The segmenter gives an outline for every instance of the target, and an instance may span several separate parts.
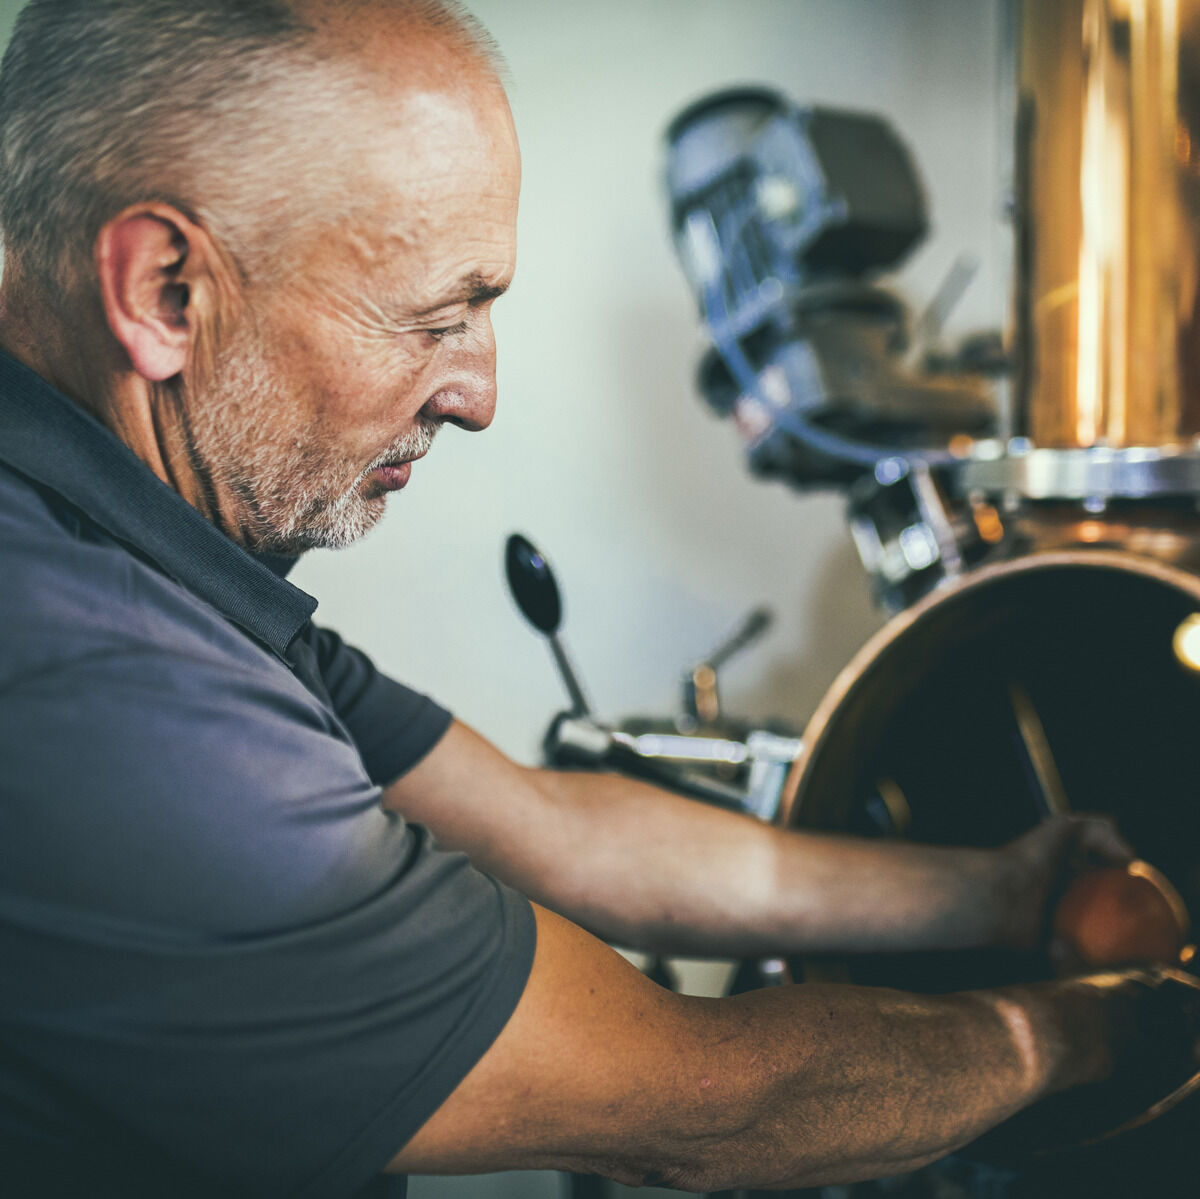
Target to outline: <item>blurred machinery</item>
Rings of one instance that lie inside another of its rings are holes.
[[[707,96],[680,113],[667,132],[672,235],[713,344],[699,369],[699,389],[712,409],[735,420],[752,470],[800,488],[839,487],[847,497],[851,531],[878,598],[895,616],[846,668],[811,719],[783,794],[781,819],[793,825],[949,844],[997,845],[1033,825],[1056,798],[1112,814],[1136,848],[1171,880],[1194,917],[1200,912],[1200,774],[1193,749],[1200,713],[1200,0],[1013,0],[1015,289],[1011,330],[944,348],[936,334],[962,280],[958,271],[918,322],[878,280],[919,244],[929,226],[916,167],[897,133],[879,116],[800,106],[775,91],[748,87]],[[854,1196],[1192,1196],[1199,1189],[1191,1146],[1200,1127],[1200,1106],[1193,1097],[1133,1134],[1001,1171],[968,1162],[945,1163],[915,1177],[852,1188]],[[959,954],[789,963],[794,977],[834,977],[933,991],[1039,975],[1045,962]]]
[[[557,581],[546,557],[525,537],[514,533],[506,540],[505,571],[512,597],[530,626],[547,638],[571,705],[554,718],[543,740],[543,759],[548,766],[569,769],[612,769],[660,784],[695,799],[771,821],[777,816],[787,776],[801,749],[801,742],[783,725],[755,726],[728,716],[721,707],[717,671],[730,658],[757,640],[771,623],[770,610],[756,608],[722,644],[688,669],[683,680],[681,710],[673,717],[631,717],[615,727],[598,719],[592,711],[560,637],[563,608]]]

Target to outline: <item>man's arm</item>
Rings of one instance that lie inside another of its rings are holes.
[[[430,827],[443,847],[464,849],[477,866],[610,941],[660,952],[747,956],[795,952],[950,949],[996,944],[1032,947],[1038,938],[1049,892],[1070,853],[1081,849],[1119,858],[1124,847],[1106,823],[1070,819],[1047,824],[1001,851],[949,849],[784,831],[620,776],[535,770],[517,765],[464,725],[456,722],[429,756],[385,791],[384,805]]]
[[[1117,976],[950,996],[920,997],[879,989],[811,985],[774,988],[720,1001],[678,996],[654,985],[604,945],[560,918],[538,909],[538,949],[524,996],[498,1040],[391,1164],[397,1172],[456,1173],[525,1168],[573,1169],[636,1184],[658,1183],[686,1190],[817,1185],[901,1172],[953,1151],[1040,1096],[1104,1077],[1112,1068],[1113,1047],[1129,1030],[1150,989]]]

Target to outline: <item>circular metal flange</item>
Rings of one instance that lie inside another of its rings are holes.
[[[964,489],[992,494],[1015,493],[1032,500],[1139,499],[1153,497],[1200,495],[1200,451],[1189,448],[1181,449],[1148,447],[1067,449],[1025,448],[1018,443],[1002,449],[993,443],[978,443],[958,470]]]
[[[828,788],[832,806],[826,809],[822,789],[811,787],[814,768],[829,756],[830,745],[841,739],[846,745],[869,746],[880,731],[879,723],[885,719],[883,695],[896,696],[890,659],[901,649],[911,656],[916,678],[924,673],[926,656],[946,641],[945,619],[972,604],[979,611],[963,626],[982,639],[987,628],[981,618],[994,605],[984,599],[999,583],[1026,578],[1036,583],[1054,570],[1098,571],[1159,584],[1192,600],[1200,610],[1200,574],[1119,549],[1072,546],[1051,549],[977,567],[960,579],[930,593],[892,618],[864,644],[833,682],[802,732],[802,750],[792,766],[784,789],[778,820],[781,825],[833,828],[845,814],[841,807],[847,792],[841,785]],[[800,812],[815,800],[822,806],[819,821],[808,822]],[[852,739],[846,735],[845,709],[856,705]],[[909,648],[919,643],[919,653]]]

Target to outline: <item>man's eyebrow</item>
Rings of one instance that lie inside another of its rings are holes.
[[[500,283],[490,282],[481,275],[476,273],[463,278],[447,297],[418,311],[415,315],[421,317],[460,303],[476,304],[488,302],[504,294],[510,285],[507,281]]]

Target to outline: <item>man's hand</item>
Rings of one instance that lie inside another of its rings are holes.
[[[1133,852],[1109,818],[1069,814],[1048,819],[997,852],[1003,883],[999,890],[998,943],[1015,949],[1032,950],[1049,946],[1053,908],[1071,881],[1085,870],[1100,865],[1124,864],[1133,858]]]
[[[969,1148],[967,1156],[1013,1166],[1047,1154],[1092,1143],[1140,1125],[1152,1110],[1159,1115],[1200,1087],[1200,980],[1181,971],[1158,967],[1082,977],[1060,984],[1060,994],[1069,1001],[1073,991],[1076,1008],[1071,1021],[1082,1045],[1091,1043],[1099,1057],[1099,1078],[1076,1077],[1064,1080],[1068,1083],[1092,1081],[1092,1085],[1051,1095],[1010,1119]]]

